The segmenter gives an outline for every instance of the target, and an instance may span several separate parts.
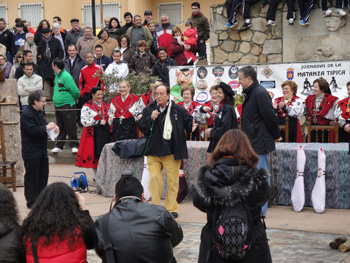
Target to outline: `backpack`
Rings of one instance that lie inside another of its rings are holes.
[[[215,244],[216,249],[221,257],[227,260],[242,260],[246,255],[249,249],[252,242],[252,232],[254,228],[252,222],[251,217],[250,210],[247,204],[243,201],[238,201],[234,206],[230,207],[226,206],[217,210],[216,215],[217,220],[214,226],[212,234],[212,240]]]

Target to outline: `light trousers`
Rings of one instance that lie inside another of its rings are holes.
[[[169,155],[161,157],[153,156],[147,156],[147,163],[149,170],[150,174],[150,178],[148,187],[152,200],[152,204],[159,205],[162,194],[163,188],[163,167],[166,175],[167,184],[167,188],[165,202],[164,207],[170,212],[178,212],[178,204],[176,200],[178,194],[179,184],[179,171],[181,163],[181,160],[175,160],[173,155]]]

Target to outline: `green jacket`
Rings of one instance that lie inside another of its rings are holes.
[[[193,26],[197,28],[198,40],[203,40],[204,42],[208,40],[210,36],[210,32],[209,23],[208,19],[201,13],[195,16],[191,15],[192,16],[188,18],[188,20],[193,22]]]
[[[64,69],[57,75],[55,72],[55,78],[54,82],[55,82],[54,90],[53,101],[56,107],[59,107],[68,104],[71,106],[71,107],[77,103],[74,101],[80,97],[80,92],[76,85],[72,76]]]

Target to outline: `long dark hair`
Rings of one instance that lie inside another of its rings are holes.
[[[23,240],[25,242],[30,238],[33,248],[36,249],[40,238],[43,238],[43,246],[48,246],[53,240],[56,235],[60,243],[68,237],[68,244],[72,247],[77,239],[77,236],[83,236],[86,231],[93,226],[93,222],[90,217],[83,212],[80,207],[74,191],[66,184],[59,181],[48,186],[43,190],[34,204],[27,218],[23,222],[22,228],[24,237]]]
[[[48,29],[51,30],[51,27],[49,21],[45,19],[44,19],[42,20],[41,20],[37,28],[37,32],[38,30],[40,33],[43,28],[43,22],[46,22],[48,26]]]
[[[110,22],[108,28],[108,29],[112,29],[113,28],[112,25],[111,26],[113,20],[117,22],[117,27],[115,28],[121,28],[120,23],[118,19],[119,18],[113,17],[110,19]]]
[[[245,133],[238,129],[231,129],[224,134],[219,141],[208,161],[208,164],[213,168],[217,161],[225,156],[232,156],[238,160],[239,165],[246,165],[250,167],[256,168],[259,158],[253,149],[247,136]]]
[[[12,193],[7,187],[0,183],[0,223],[9,229],[12,229],[16,227],[19,223],[20,218],[19,215],[17,204],[14,197]]]

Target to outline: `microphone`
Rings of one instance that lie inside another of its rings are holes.
[[[160,107],[157,103],[156,108],[156,109],[160,114]]]

